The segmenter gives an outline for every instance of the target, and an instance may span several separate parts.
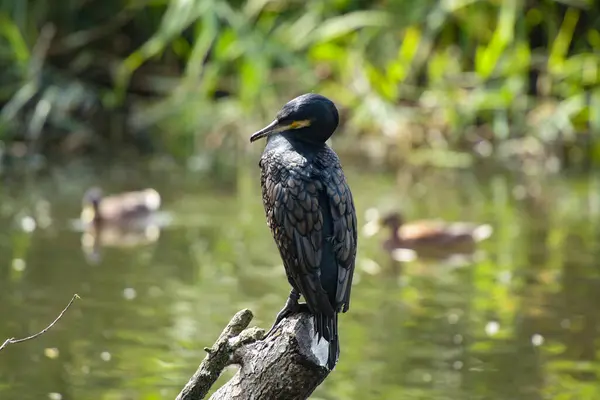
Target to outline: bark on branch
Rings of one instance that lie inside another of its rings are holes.
[[[204,398],[227,364],[239,364],[239,369],[235,376],[220,388],[211,396],[210,400],[278,399],[295,400],[305,400],[327,376],[330,372],[326,366],[328,351],[328,344],[324,339],[318,344],[314,333],[313,318],[307,313],[298,314],[283,320],[273,334],[261,341],[264,331],[257,328],[246,329],[252,318],[251,310],[242,310],[235,315],[211,349],[205,349],[209,352],[196,372],[178,396],[176,400],[199,400]]]

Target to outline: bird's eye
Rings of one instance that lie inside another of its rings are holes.
[[[310,120],[296,120],[291,123],[290,126],[291,129],[297,129],[310,126],[311,122]]]

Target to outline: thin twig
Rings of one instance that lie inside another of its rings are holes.
[[[74,294],[71,300],[54,321],[41,331],[31,336],[19,339],[12,338],[6,339],[0,347],[0,351],[2,350],[10,344],[15,344],[34,339],[40,336],[46,332],[50,329],[61,319],[64,314],[71,306],[75,299],[80,299],[79,294]]]

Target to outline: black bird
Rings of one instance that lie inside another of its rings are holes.
[[[344,175],[338,156],[326,143],[338,126],[339,116],[334,103],[325,97],[317,94],[304,94],[290,101],[280,110],[272,123],[250,137],[251,142],[267,136],[267,144],[260,160],[262,195],[267,221],[283,261],[288,280],[292,287],[288,300],[277,316],[275,322],[268,335],[283,318],[302,310],[298,301],[301,295],[305,298],[308,309],[314,317],[316,335],[329,341],[328,369],[333,370],[339,356],[338,329],[338,313],[347,311],[349,307],[357,244],[357,221],[352,195]]]

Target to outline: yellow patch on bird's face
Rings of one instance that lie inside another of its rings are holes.
[[[289,126],[290,129],[298,129],[310,126],[311,125],[311,121],[309,120],[299,120],[297,121],[293,121]]]
[[[93,206],[88,205],[83,208],[83,209],[81,213],[80,218],[82,222],[87,224],[92,222],[94,220],[95,216],[95,211],[93,207]]]

